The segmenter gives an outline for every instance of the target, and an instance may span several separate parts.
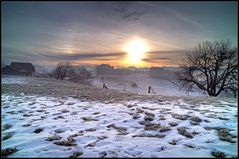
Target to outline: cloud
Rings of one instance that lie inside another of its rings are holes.
[[[183,14],[179,11],[175,9],[172,9],[172,8],[165,5],[161,3],[154,4],[150,2],[139,2],[137,3],[142,5],[151,7],[156,8],[160,7],[165,9],[176,17],[182,21],[183,21],[190,24],[194,26],[198,29],[202,30],[203,28],[203,26],[201,24],[194,20],[190,18],[190,17]]]
[[[118,59],[119,58],[125,55],[127,53],[121,52],[116,52],[114,53],[100,53],[102,54],[96,53],[83,53],[67,54],[58,54],[50,55],[52,54],[41,53],[41,55],[47,58],[49,58],[59,60],[79,60],[77,61],[82,60],[92,60],[96,59],[99,60],[99,58],[111,57],[111,59],[116,58]]]
[[[153,62],[165,60],[167,61],[171,60],[171,58],[163,57],[159,57],[157,58],[146,58],[142,59],[142,61],[149,62]]]
[[[113,3],[114,5],[114,11],[120,14],[121,18],[124,20],[138,20],[144,15],[147,13],[146,11],[142,9],[137,7],[138,6],[135,6],[136,3],[124,2],[117,2]],[[134,5],[133,7],[130,6]]]
[[[151,54],[183,54],[189,51],[185,50],[175,50],[163,51],[157,50],[155,51],[150,51],[146,53]]]

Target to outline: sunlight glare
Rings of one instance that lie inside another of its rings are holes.
[[[124,49],[128,54],[128,62],[134,64],[136,64],[140,63],[141,60],[145,57],[145,53],[149,51],[149,48],[147,44],[141,39],[137,38],[137,39],[132,40],[129,42],[127,44]]]

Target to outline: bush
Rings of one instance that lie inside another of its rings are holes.
[[[134,88],[138,87],[136,83],[134,81],[131,85],[131,87],[135,87]]]

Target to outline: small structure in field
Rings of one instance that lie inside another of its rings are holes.
[[[9,75],[18,75],[29,76],[33,76],[35,72],[35,69],[33,65],[32,64],[32,63],[15,62],[12,62],[10,66],[8,65],[3,68],[2,69],[2,74]]]
[[[131,85],[131,87],[135,87],[134,88],[138,87],[136,83],[134,81]]]

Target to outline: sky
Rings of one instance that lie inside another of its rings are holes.
[[[191,50],[200,42],[207,40],[212,41],[229,39],[232,43],[232,47],[237,47],[238,23],[238,2],[228,1],[183,2],[145,1],[123,2],[116,1],[86,2],[49,2],[2,2],[2,55],[1,53],[2,64],[9,64],[13,61],[26,62],[31,62],[38,65],[55,65],[59,62],[68,61],[74,64],[91,64],[89,65],[108,64],[118,67],[138,66],[136,67],[176,66],[187,51]],[[132,63],[129,59],[128,53],[123,49],[127,44],[134,39],[139,39],[148,45],[148,49],[139,63]]]

